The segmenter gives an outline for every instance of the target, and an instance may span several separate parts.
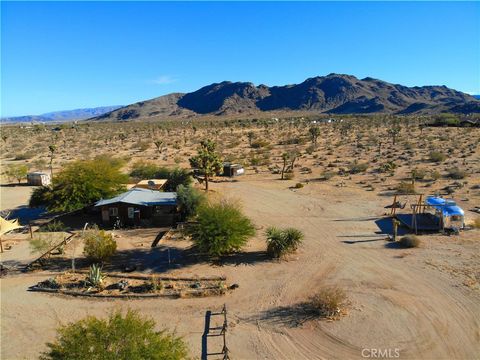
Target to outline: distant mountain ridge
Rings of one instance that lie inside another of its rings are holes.
[[[6,117],[1,119],[2,122],[30,122],[34,121],[41,122],[56,122],[78,120],[82,120],[94,117],[96,117],[113,111],[123,106],[106,106],[102,107],[88,108],[69,110],[51,112],[39,115],[32,115],[13,117]]]
[[[256,86],[249,82],[232,82],[226,81],[209,85],[190,93],[174,93],[129,105],[97,117],[91,120],[121,121],[126,120],[171,117],[188,117],[200,115],[218,115],[251,114],[266,111],[310,111],[318,113],[343,114],[373,114],[377,113],[394,114],[435,114],[448,112],[457,113],[480,113],[480,101],[471,95],[442,86],[422,86],[408,87],[368,77],[361,80],[352,75],[336,74],[328,75],[310,78],[299,84],[269,87],[265,85]]]

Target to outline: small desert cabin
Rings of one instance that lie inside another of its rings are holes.
[[[439,217],[440,223],[440,228],[447,229],[460,229],[464,228],[464,212],[456,203],[456,202],[450,199],[446,199],[439,197],[432,196],[425,199],[425,204],[435,211],[435,216]]]
[[[162,192],[148,189],[138,188],[133,188],[113,198],[98,201],[94,207],[101,209],[101,214],[103,223],[113,225],[118,219],[122,225],[133,226],[151,226],[173,226],[177,220],[177,194],[174,192]]]
[[[38,186],[47,186],[51,184],[51,179],[49,174],[41,172],[32,172],[27,174],[27,181],[29,185]]]
[[[239,164],[224,163],[223,166],[223,176],[231,177],[241,175],[245,173],[245,171],[243,167]]]

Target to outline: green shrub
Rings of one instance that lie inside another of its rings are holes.
[[[29,207],[34,207],[47,206],[49,203],[51,195],[51,188],[44,186],[43,186],[35,188],[32,192],[29,201]]]
[[[159,332],[155,331],[155,322],[151,319],[144,318],[136,311],[128,310],[124,316],[120,311],[112,312],[108,319],[99,319],[92,316],[60,327],[57,331],[57,337],[55,342],[47,344],[48,350],[40,356],[42,360],[58,360],[62,359],[81,360],[109,360],[120,359],[139,360],[143,359],[162,360],[178,360],[188,358],[187,347],[183,340],[164,330]]]
[[[323,173],[322,171],[321,179],[325,180],[329,180],[335,176],[335,173],[331,171],[324,171]]]
[[[279,258],[289,253],[296,251],[298,247],[301,243],[305,235],[299,230],[294,228],[280,229],[274,227],[270,227],[266,230],[267,246],[267,252],[271,257],[275,258]]]
[[[420,244],[420,240],[417,236],[413,235],[407,235],[403,237],[399,240],[400,247],[401,246],[405,248],[411,248],[418,247]]]
[[[430,161],[440,163],[438,162],[442,162],[446,160],[446,155],[440,152],[436,151],[433,151],[429,153],[429,157]]]
[[[303,188],[305,186],[301,183],[296,183],[294,187],[297,189]]]
[[[311,299],[311,304],[314,309],[318,312],[320,316],[329,317],[335,316],[339,315],[342,309],[347,303],[347,298],[345,292],[341,288],[334,286],[326,286],[321,288]]]
[[[439,171],[435,170],[431,171],[430,175],[431,179],[435,181],[439,179],[440,179],[441,175]]]
[[[19,184],[23,179],[27,178],[26,177],[28,172],[28,168],[26,165],[18,164],[10,164],[7,168],[6,172],[4,173],[8,176],[6,177],[17,180]]]
[[[269,145],[269,142],[265,140],[261,139],[259,139],[252,141],[251,146],[251,147],[255,149],[262,148]]]
[[[168,179],[164,189],[166,191],[173,191],[173,192],[177,191],[180,185],[187,187],[192,184],[193,181],[190,170],[181,168],[176,168],[172,170],[168,170],[167,180]]]
[[[427,174],[427,171],[424,169],[420,169],[416,168],[412,170],[411,174],[413,179],[417,180],[421,180],[425,178]]]
[[[54,219],[56,220],[54,220],[50,222],[45,225],[43,225],[37,230],[40,232],[60,232],[66,230],[67,228],[61,221]]]
[[[86,231],[83,236],[84,244],[84,253],[87,258],[94,262],[98,262],[102,263],[109,259],[115,252],[117,247],[116,241],[113,239],[113,235],[111,233],[107,233],[103,230],[98,230],[98,228],[94,228]]]
[[[177,189],[177,201],[180,213],[183,220],[196,216],[198,209],[205,199],[205,195],[196,189],[190,186],[179,185]]]
[[[239,205],[231,201],[223,200],[211,203],[206,203],[198,209],[197,222],[187,228],[187,232],[190,236],[200,251],[207,253],[212,256],[220,256],[240,250],[246,243],[249,238],[255,234],[255,230],[251,220],[243,214]]]
[[[33,206],[45,205],[49,211],[72,211],[94,203],[100,199],[112,197],[125,190],[124,186],[128,177],[120,172],[121,162],[115,159],[109,159],[105,157],[98,157],[91,160],[81,160],[70,163],[63,168],[53,179],[53,184],[51,188],[44,187],[40,190],[33,193],[29,203]]]
[[[467,175],[466,171],[461,169],[457,167],[448,170],[448,177],[459,180],[460,179],[464,179]]]
[[[160,179],[167,179],[170,173],[170,170],[166,168],[160,167],[153,163],[141,160],[134,163],[131,169],[129,176],[137,180]]]

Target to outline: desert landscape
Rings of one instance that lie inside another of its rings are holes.
[[[0,125],[0,360],[314,360],[396,359],[415,360],[480,360],[480,2],[470,1],[0,1],[1,44]]]
[[[222,349],[219,338],[211,337],[205,342],[206,312],[228,308],[227,343],[231,359],[264,359],[362,358],[374,351],[390,351],[390,356],[408,359],[472,359],[478,357],[480,340],[480,275],[477,226],[480,216],[477,212],[480,196],[479,128],[427,126],[437,117],[353,116],[278,113],[270,117],[202,117],[188,120],[142,121],[110,123],[91,121],[58,125],[15,125],[2,127],[2,163],[6,169],[13,164],[25,164],[32,170],[48,172],[51,159],[53,175],[70,162],[102,155],[123,160],[122,171],[128,174],[146,163],[169,167],[190,168],[189,158],[195,155],[201,140],[209,138],[216,142],[222,160],[242,164],[246,175],[230,178],[212,177],[208,197],[222,196],[240,201],[245,214],[252,220],[257,231],[242,250],[214,261],[192,253],[192,243],[179,233],[150,247],[161,228],[113,229],[119,252],[136,264],[134,273],[170,277],[223,277],[228,285],[237,285],[220,296],[165,298],[96,299],[27,291],[29,287],[69,270],[70,262],[52,259],[45,265],[25,273],[22,268],[38,256],[30,252],[28,231],[4,235],[2,261],[5,271],[1,279],[2,359],[36,358],[54,338],[57,326],[91,315],[101,316],[114,309],[134,308],[153,318],[159,327],[171,329],[187,343],[192,358],[205,358]],[[420,245],[414,248],[401,248],[387,239],[391,232],[390,207],[395,193],[406,209],[417,200],[411,193],[448,196],[464,209],[467,229],[451,236],[435,233],[419,235]],[[266,252],[265,231],[269,226],[294,227],[304,233],[304,241],[297,251],[279,260],[270,258]],[[320,319],[305,309],[305,305],[321,286],[341,287],[349,299],[340,316]],[[4,171],[1,191],[3,212],[26,216],[32,187],[15,181]],[[63,258],[69,259],[72,251],[77,252],[78,268],[82,266],[82,244],[78,241],[67,244]],[[120,261],[114,257],[106,271],[121,273]],[[48,214],[33,222],[33,230],[48,219]],[[292,168],[283,174],[284,162]],[[197,182],[194,186],[200,190],[205,186]]]

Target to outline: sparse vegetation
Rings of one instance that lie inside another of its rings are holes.
[[[188,357],[187,348],[182,339],[164,330],[159,332],[155,330],[155,323],[152,319],[144,318],[137,311],[128,310],[124,316],[120,311],[112,312],[108,319],[101,319],[91,316],[73,323],[58,328],[56,341],[47,344],[48,350],[42,354],[41,359],[48,360],[73,359],[77,360],[108,359],[121,359],[138,360],[142,359],[175,360],[182,360]]]
[[[445,161],[446,159],[446,155],[440,152],[436,151],[433,151],[429,153],[429,157],[430,161],[439,163]]]
[[[343,289],[336,286],[322,286],[311,299],[311,304],[316,311],[318,311],[318,314],[323,317],[334,317],[339,315],[347,303],[347,297]]]

